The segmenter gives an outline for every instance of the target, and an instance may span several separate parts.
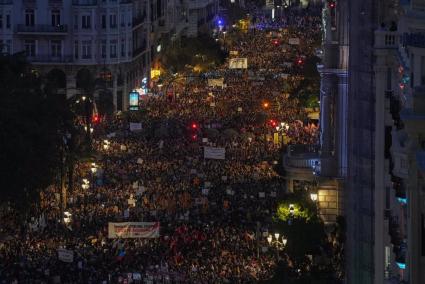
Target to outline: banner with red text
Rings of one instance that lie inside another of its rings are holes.
[[[108,238],[158,238],[159,236],[160,222],[129,222],[113,223],[109,222],[108,225]]]

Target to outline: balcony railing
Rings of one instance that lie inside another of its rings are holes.
[[[67,33],[68,29],[67,30],[67,25],[60,25],[56,26],[46,25],[40,25],[42,24],[32,26],[28,26],[20,24],[21,25],[17,25],[17,32],[20,33]]]
[[[28,57],[28,61],[32,62],[33,63],[71,63],[74,61],[74,57],[71,55],[65,55],[54,57],[50,55],[37,55],[33,57]]]
[[[73,5],[80,6],[93,6],[97,5],[97,0],[73,0],[72,3]]]
[[[400,40],[400,37],[398,33],[393,31],[377,30],[375,32],[375,48],[386,49],[394,49],[398,48]]]

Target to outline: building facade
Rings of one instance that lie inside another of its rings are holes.
[[[347,222],[346,259],[346,283],[360,284],[403,283],[425,283],[425,231],[424,210],[425,120],[425,0],[399,1],[361,0],[357,1],[329,0],[325,2],[323,15],[324,29],[324,59],[318,70],[322,76],[321,89],[321,143],[320,160],[317,175],[338,180],[344,199],[339,199]]]
[[[38,72],[54,79],[58,83],[59,89],[70,97],[82,91],[80,79],[89,77],[98,82],[95,93],[95,98],[101,94],[113,102],[115,110],[128,110],[128,94],[131,90],[140,88],[142,83],[149,80],[151,63],[156,54],[161,51],[158,47],[162,41],[174,34],[179,22],[189,26],[190,16],[194,10],[193,6],[180,5],[180,1],[149,0],[0,0],[0,42],[3,52],[10,53],[25,52],[28,60]],[[218,9],[207,10],[211,3],[218,5],[216,0],[200,0],[196,15],[196,20],[206,15],[213,18]],[[191,34],[196,36],[198,29]],[[185,27],[180,23],[180,28]]]

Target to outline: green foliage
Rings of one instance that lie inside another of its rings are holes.
[[[288,240],[285,250],[295,262],[302,263],[306,255],[318,252],[320,245],[325,242],[325,238],[324,225],[318,217],[316,213],[316,206],[310,199],[308,192],[303,191],[291,194],[285,200],[280,202],[277,209],[276,216],[274,219],[277,231],[283,234]],[[294,208],[294,214],[292,217],[289,211],[290,204],[293,204]]]
[[[294,211],[293,218],[300,218],[305,219],[308,221],[318,217],[316,215],[315,206],[309,198],[305,192],[298,192],[287,196],[287,198],[279,203],[276,214],[277,219],[285,222],[292,218],[290,212],[290,205],[293,205]]]
[[[193,38],[187,38],[183,39],[179,42],[170,43],[165,49],[165,51],[161,58],[161,61],[166,69],[171,70],[171,72],[180,72],[184,71],[187,65],[195,66],[197,65],[202,67],[202,69],[207,69],[223,63],[225,59],[225,53],[221,50],[221,46],[213,39],[206,35],[200,35],[199,37]]]
[[[53,183],[59,167],[63,145],[63,137],[73,126],[73,117],[65,97],[55,94],[47,87],[43,89],[41,80],[26,62],[22,53],[11,56],[0,56],[0,129],[0,147],[2,151],[2,156],[0,160],[0,189],[1,201],[11,201],[25,209],[27,205],[37,200],[39,191]]]

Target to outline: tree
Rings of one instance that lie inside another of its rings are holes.
[[[10,201],[24,210],[33,202],[38,200],[39,192],[53,183],[61,164],[61,157],[65,146],[64,139],[73,127],[73,116],[70,111],[65,97],[56,95],[51,84],[43,84],[42,80],[26,61],[23,53],[13,55],[0,55],[0,129],[0,147],[2,154],[0,161],[0,193],[3,201]]]

